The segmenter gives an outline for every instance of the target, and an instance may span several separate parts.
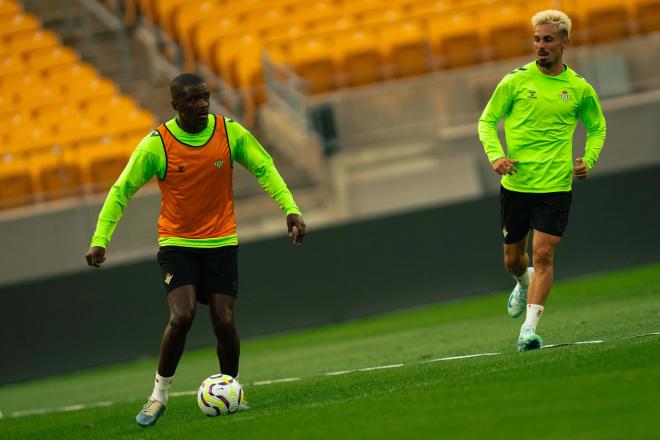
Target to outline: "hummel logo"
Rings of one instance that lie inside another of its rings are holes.
[[[528,89],[528,98],[532,99],[536,99],[537,98],[536,93],[537,93],[536,90],[532,89]]]
[[[185,167],[183,166],[179,166],[177,170],[178,173],[181,173],[185,172]]]

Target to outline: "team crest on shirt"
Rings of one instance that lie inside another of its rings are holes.
[[[569,100],[570,99],[570,95],[568,91],[567,90],[563,90],[560,94],[560,98],[565,102]]]
[[[217,168],[221,168],[224,163],[224,161],[222,160],[218,160],[214,162],[214,166]]]

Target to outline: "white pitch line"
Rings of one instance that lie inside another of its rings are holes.
[[[394,364],[390,365],[386,365],[372,367],[362,368],[355,371],[362,372],[366,372],[384,369],[398,368],[404,366],[404,364]]]
[[[287,383],[301,380],[302,379],[297,377],[293,377],[291,378],[287,378],[270,380],[253,382],[251,385],[256,386],[260,386],[278,383]]]
[[[175,392],[169,393],[169,396],[172,397],[188,396],[197,394],[197,390],[193,390],[195,391],[185,391]]]
[[[71,405],[62,407],[54,408],[45,408],[35,409],[29,410],[17,411],[10,413],[9,417],[18,417],[32,415],[44,414],[56,412],[65,412],[78,411],[83,409],[87,409],[101,407],[107,407],[113,405],[113,402],[98,402],[87,404],[83,404]]]
[[[431,363],[443,361],[455,360],[487,356],[493,356],[502,354],[503,353],[493,352],[491,353],[484,353],[468,355],[461,356],[457,356],[441,358],[422,361],[421,363]]]
[[[447,357],[422,361],[417,363],[384,365],[351,370],[347,370],[324,373],[318,376],[335,376],[348,374],[358,372],[368,372],[383,369],[395,368],[435,362],[456,360],[479,357],[500,355],[504,353],[491,352],[493,353],[483,353],[468,355]],[[17,417],[58,412],[67,412],[100,407],[107,407],[113,405],[113,402],[97,402],[95,403],[73,405],[55,408],[45,408],[10,412],[6,417]],[[562,343],[545,345],[541,348],[548,348],[572,345],[598,344],[608,342],[604,340],[594,340],[592,341],[581,341],[570,343]],[[254,382],[253,381],[252,386],[259,386],[278,383],[284,383],[298,381],[303,379],[296,377],[288,378]],[[623,340],[641,337],[660,335],[660,331],[611,339],[611,341]],[[196,395],[197,391],[170,392],[171,397]],[[5,417],[0,410],[0,419]]]

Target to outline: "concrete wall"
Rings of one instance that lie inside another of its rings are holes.
[[[498,198],[493,195],[474,201],[416,211],[394,216],[348,223],[310,232],[304,246],[292,249],[284,236],[242,245],[239,254],[240,280],[239,327],[243,337],[326,323],[463,296],[510,288],[512,283],[502,264]],[[167,310],[158,268],[154,257],[132,263],[0,287],[4,315],[0,322],[0,384],[157,354],[161,334],[167,320]],[[592,178],[575,186],[570,224],[557,255],[556,277],[561,278],[660,260],[659,204],[654,192],[660,185],[660,166]],[[187,348],[205,346],[215,343],[206,310],[200,308]],[[57,249],[44,251],[43,258],[58,258]]]

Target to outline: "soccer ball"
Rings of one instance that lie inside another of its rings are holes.
[[[204,414],[210,417],[231,414],[237,412],[243,399],[243,394],[242,387],[236,379],[229,375],[217,374],[211,376],[203,381],[198,390],[197,397],[198,406]]]

